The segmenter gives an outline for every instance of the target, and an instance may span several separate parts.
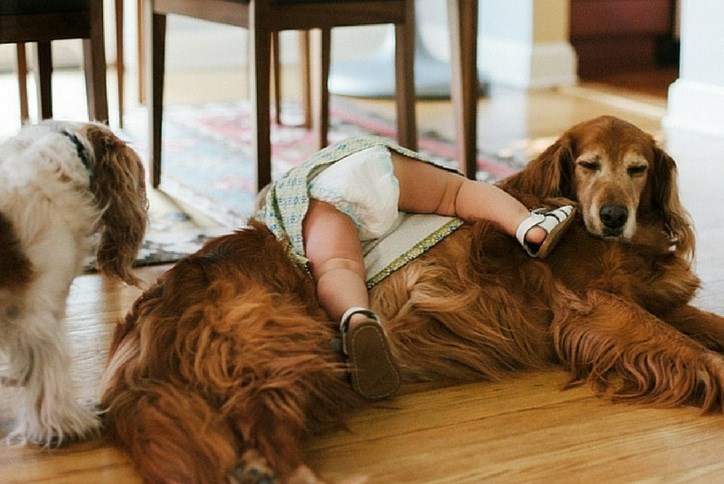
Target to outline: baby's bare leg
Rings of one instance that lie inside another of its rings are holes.
[[[353,221],[345,214],[339,211],[329,203],[310,199],[309,208],[303,223],[303,231],[306,257],[310,260],[311,271],[317,285],[317,294],[322,305],[333,319],[338,321],[347,309],[354,307],[369,307],[369,300],[365,281],[366,275],[363,257],[357,229]]]
[[[376,315],[372,312],[362,308],[369,308],[369,299],[365,282],[366,274],[357,228],[350,218],[337,210],[330,204],[312,199],[303,224],[306,257],[310,260],[311,270],[317,285],[317,294],[321,304],[333,319],[341,322],[344,343],[342,349],[347,357],[352,386],[363,396],[370,399],[388,398],[397,391],[400,383],[399,371],[392,355],[383,329]]]

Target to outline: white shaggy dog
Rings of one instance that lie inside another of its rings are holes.
[[[14,428],[9,436],[11,441],[36,443],[43,446],[58,445],[67,440],[91,437],[98,433],[101,426],[97,413],[77,403],[70,371],[70,357],[64,323],[67,296],[72,282],[97,243],[97,266],[101,272],[118,277],[129,284],[139,283],[130,270],[143,238],[147,221],[147,202],[143,167],[136,153],[102,124],[46,121],[21,129],[18,135],[0,144],[0,363],[0,391],[15,391],[12,402],[16,411]]]

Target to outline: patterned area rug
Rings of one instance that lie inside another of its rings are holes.
[[[160,189],[150,192],[151,221],[144,245],[137,261],[137,266],[169,263],[197,250],[207,240],[243,225],[252,213],[255,200],[254,185],[255,164],[252,160],[251,147],[252,120],[250,106],[247,102],[231,104],[179,105],[167,107],[164,114],[162,179]],[[272,126],[271,137],[273,148],[273,179],[315,152],[312,132],[302,127],[302,112],[297,104],[284,104],[281,124]],[[351,136],[370,133],[395,139],[395,125],[393,121],[363,112],[343,100],[333,99],[330,110],[330,128],[329,139],[332,143]],[[523,162],[514,152],[495,155],[479,154],[477,179],[493,182],[520,169]],[[145,108],[140,107],[125,114],[125,134],[143,159],[147,157],[147,114]],[[434,132],[424,132],[419,136],[419,150],[437,161],[455,166],[456,146]],[[210,224],[188,214],[188,206],[211,218]],[[92,260],[87,266],[92,270]]]
[[[255,165],[252,161],[251,146],[252,120],[249,103],[242,102],[233,104],[209,104],[197,106],[178,105],[167,107],[164,114],[162,174],[161,190],[206,213],[228,227],[241,226],[252,213],[255,199],[254,186]],[[302,113],[299,105],[287,104],[282,108],[283,124],[272,126],[272,176],[274,179],[315,152],[312,132],[301,127]],[[349,104],[337,99],[331,103],[329,139],[332,143],[348,137],[363,134],[375,134],[395,139],[395,122],[363,112]],[[478,178],[491,182],[517,171],[523,165],[514,157],[480,155]],[[434,159],[457,167],[455,144],[434,133],[420,133],[419,150]],[[145,109],[140,108],[126,116],[126,130],[139,153],[147,154],[147,121]]]

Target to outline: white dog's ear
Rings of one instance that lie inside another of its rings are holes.
[[[85,131],[85,135],[93,148],[95,160],[92,178],[92,190],[98,204],[103,209],[101,233],[101,238],[97,254],[98,269],[103,273],[116,276],[130,284],[138,285],[141,281],[132,274],[132,265],[141,246],[146,229],[148,205],[143,164],[135,151],[103,125],[88,125]]]
[[[27,256],[22,250],[20,243],[14,231],[12,224],[4,214],[0,213],[0,261],[2,261],[0,268],[0,289],[8,289],[13,290],[21,286],[27,286],[30,282],[33,276],[33,271],[32,264]]]

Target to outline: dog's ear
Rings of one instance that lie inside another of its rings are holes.
[[[106,127],[98,125],[89,125],[85,133],[94,150],[95,164],[93,168],[92,190],[97,202],[103,211],[101,219],[101,237],[97,253],[97,264],[100,272],[116,276],[130,284],[137,285],[141,282],[132,273],[132,265],[141,246],[146,231],[148,204],[145,183],[145,172],[141,161],[136,153],[122,140],[117,137]]]
[[[650,206],[651,213],[662,220],[671,237],[678,254],[683,256],[689,260],[693,258],[695,247],[695,238],[690,217],[684,208],[680,200],[678,186],[677,167],[675,161],[662,149],[657,146],[654,149],[654,163],[649,180]]]
[[[0,266],[0,289],[4,288],[12,290],[20,286],[27,285],[31,280],[33,276],[33,270],[32,263],[22,249],[11,222],[4,214],[0,213],[0,260],[2,263]]]
[[[541,200],[549,198],[560,197],[575,199],[575,195],[573,191],[573,182],[574,142],[571,133],[566,133],[535,159],[531,160],[522,171],[504,180],[499,184],[502,188],[517,192],[535,195]]]

